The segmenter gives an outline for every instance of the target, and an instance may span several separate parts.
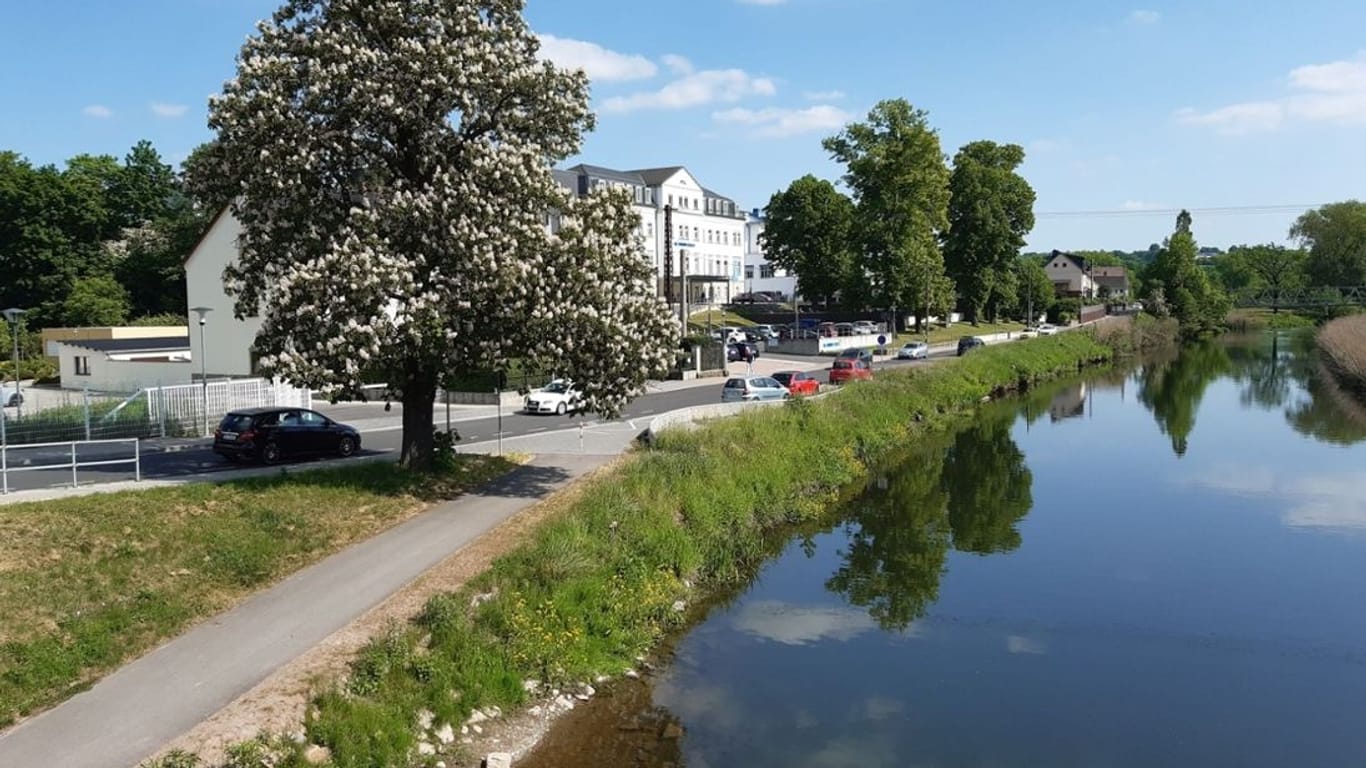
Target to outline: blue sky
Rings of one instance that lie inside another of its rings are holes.
[[[754,208],[805,172],[835,180],[841,171],[820,148],[820,140],[882,99],[901,97],[928,111],[947,153],[976,138],[1021,143],[1029,152],[1023,173],[1039,194],[1032,249],[1143,248],[1171,232],[1174,207],[1195,208],[1195,234],[1206,246],[1282,240],[1298,210],[1200,212],[1252,206],[1308,206],[1366,195],[1366,4],[1359,0],[1124,2],[1097,1],[931,3],[914,0],[528,0],[527,16],[557,62],[589,68],[599,122],[580,159],[619,168],[684,164],[708,186]],[[63,5],[3,0],[5,22],[0,28],[0,147],[48,164],[81,152],[123,154],[137,139],[148,138],[173,162],[210,136],[205,124],[207,98],[233,73],[234,57],[255,22],[275,9],[273,0],[83,0]]]

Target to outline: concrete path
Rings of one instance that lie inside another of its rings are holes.
[[[280,667],[344,626],[477,537],[576,478],[606,462],[630,443],[626,430],[618,430],[609,438],[594,438],[595,453],[543,455],[482,490],[444,504],[308,568],[132,662],[56,708],[23,723],[0,736],[0,766],[7,768],[130,768],[247,691]],[[541,438],[548,445],[571,437]]]

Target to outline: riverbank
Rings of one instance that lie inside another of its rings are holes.
[[[954,364],[887,374],[820,402],[798,401],[785,408],[763,409],[688,432],[664,433],[654,450],[634,455],[616,472],[585,487],[580,498],[462,590],[433,598],[413,624],[395,627],[362,650],[345,685],[319,694],[304,726],[307,741],[327,749],[332,765],[403,765],[412,757],[434,765],[438,751],[452,765],[463,759],[453,731],[477,712],[513,710],[536,698],[532,691],[558,690],[572,701],[585,682],[624,672],[665,633],[683,623],[687,605],[701,594],[738,579],[763,555],[765,532],[819,515],[879,457],[970,410],[979,400],[1112,358],[1114,348],[1083,332],[978,351]],[[262,754],[301,756],[305,746],[277,738],[251,748]],[[1127,333],[1110,329],[1111,345]]]
[[[1325,366],[1341,385],[1361,400],[1366,401],[1366,313],[1336,319],[1326,324],[1317,334],[1316,342],[1323,355]]]

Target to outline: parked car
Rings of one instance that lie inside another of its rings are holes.
[[[980,337],[972,336],[965,336],[960,338],[957,347],[957,355],[962,356],[973,349],[985,346],[985,342]]]
[[[744,331],[737,327],[724,326],[719,328],[715,332],[723,342],[729,343],[745,340]]]
[[[818,380],[806,372],[798,371],[781,371],[773,374],[772,378],[787,388],[792,395],[813,395],[819,392],[820,384]]]
[[[843,384],[852,380],[871,379],[873,375],[871,364],[859,359],[847,359],[841,358],[835,360],[829,372],[829,379],[831,384]]]
[[[878,333],[878,327],[873,323],[864,321],[854,323],[852,327],[852,333],[855,335],[873,335]]]
[[[562,415],[568,412],[579,410],[582,406],[582,392],[576,388],[572,382],[564,379],[555,379],[545,386],[529,393],[525,399],[525,411],[530,414],[553,414]]]
[[[16,385],[10,385],[8,386],[0,386],[0,404],[4,407],[17,407],[23,403],[23,397],[22,393]]]
[[[774,400],[788,399],[790,395],[789,390],[775,378],[763,376],[747,376],[745,377],[731,377],[724,383],[721,398],[723,402]]]
[[[922,341],[912,341],[905,344],[898,350],[896,355],[897,359],[904,359],[911,360],[927,358],[929,353],[929,345]]]
[[[752,355],[754,359],[758,359],[760,355],[757,345],[746,341],[737,341],[727,345],[727,349],[726,356],[727,362],[741,361],[746,359],[745,349],[748,349]]]
[[[1057,334],[1060,329],[1055,325],[1044,323],[1046,324],[1039,325],[1035,330],[1040,336],[1053,335]]]
[[[850,359],[863,361],[871,365],[874,359],[871,351],[866,349],[854,348],[848,348],[843,350],[837,355],[837,359]]]
[[[755,332],[759,334],[764,340],[772,340],[778,338],[778,333],[771,324],[760,324],[755,326]]]
[[[338,423],[318,412],[302,408],[265,407],[231,411],[223,417],[214,434],[213,451],[232,461],[249,459],[271,464],[295,456],[334,454],[343,457],[353,456],[361,447],[361,437],[358,431],[349,425]]]

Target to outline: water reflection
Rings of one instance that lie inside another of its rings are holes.
[[[864,608],[881,628],[903,631],[935,602],[950,546],[959,551],[980,554],[1008,552],[1021,546],[1021,538],[1016,526],[1032,507],[1032,476],[1009,430],[1017,410],[1012,406],[987,408],[974,424],[952,436],[935,439],[877,480],[855,506],[844,529],[849,545],[840,551],[841,563],[826,583],[827,589],[844,596],[850,604]]]
[[[1224,347],[1214,342],[1206,342],[1188,346],[1173,358],[1151,362],[1143,366],[1138,375],[1139,385],[1138,398],[1152,413],[1161,431],[1169,436],[1174,454],[1184,456],[1188,449],[1189,436],[1194,428],[1196,414],[1206,389],[1213,380],[1228,371],[1231,365],[1230,359]]]

